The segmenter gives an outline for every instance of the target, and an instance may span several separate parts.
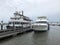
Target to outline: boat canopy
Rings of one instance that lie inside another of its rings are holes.
[[[40,16],[36,18],[40,19],[46,19],[48,17],[44,16]]]

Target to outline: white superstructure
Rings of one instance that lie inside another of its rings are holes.
[[[8,24],[7,29],[10,29],[19,30],[23,29],[25,31],[26,30],[30,30],[31,28],[31,20],[29,19],[30,18],[23,15],[23,10],[21,15],[21,12],[16,11],[14,14],[14,16],[10,18],[10,20]]]
[[[39,17],[38,18],[32,25],[33,30],[36,31],[45,31],[49,30],[49,26],[48,22],[47,17],[43,16]]]

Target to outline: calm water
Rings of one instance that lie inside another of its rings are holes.
[[[34,33],[33,31],[31,32],[22,34],[15,37],[5,39],[3,40],[4,41],[0,40],[0,45],[60,45],[60,27],[58,26],[53,26],[55,27],[51,26],[49,31],[45,32]]]

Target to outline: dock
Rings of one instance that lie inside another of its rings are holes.
[[[60,22],[49,22],[50,25],[55,26],[60,26]]]
[[[0,30],[0,38],[7,37],[8,36],[12,36],[22,33],[29,31],[31,30],[23,30],[25,31],[21,30]]]
[[[9,25],[7,24],[9,23],[5,23],[1,24],[0,22],[0,29],[1,27],[0,32],[0,38],[3,38],[8,36],[12,36],[22,33],[27,32],[25,31],[30,31],[32,30],[28,30],[28,27],[27,30],[24,28],[23,27],[23,31],[22,28],[18,30],[12,29],[13,30],[9,29],[4,29],[7,27],[5,26],[5,28],[2,27],[5,25]]]

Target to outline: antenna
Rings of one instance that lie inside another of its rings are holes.
[[[16,6],[15,8],[17,10],[18,10]]]
[[[22,14],[23,16],[23,12],[22,10]]]

